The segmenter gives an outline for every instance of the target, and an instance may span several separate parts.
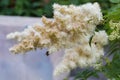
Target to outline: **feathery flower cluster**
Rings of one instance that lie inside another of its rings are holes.
[[[54,16],[53,20],[48,19],[44,17],[42,17],[42,20],[43,24],[41,25],[36,25],[30,26],[22,32],[17,32],[8,34],[7,37],[7,38],[12,39],[17,39],[20,43],[10,48],[10,51],[14,53],[24,53],[28,51],[33,50],[37,48],[48,48],[49,54],[61,50],[59,49],[64,49],[65,51],[64,57],[63,58],[61,62],[59,63],[54,72],[54,75],[58,75],[61,73],[68,71],[77,67],[77,66],[81,67],[92,66],[98,61],[99,61],[100,57],[104,55],[103,46],[107,44],[108,40],[108,37],[105,31],[103,31],[95,32],[96,25],[100,24],[103,19],[101,11],[99,6],[98,3],[93,3],[95,4],[89,3],[79,6],[69,5],[70,6],[55,4],[53,5],[54,11]],[[91,38],[92,37],[91,43],[89,43]]]
[[[111,34],[109,36],[110,41],[111,40],[120,39],[120,21],[118,22],[113,22],[112,19],[109,23],[110,27],[112,30]]]

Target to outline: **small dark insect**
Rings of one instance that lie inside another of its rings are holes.
[[[98,42],[95,42],[95,46],[97,43]]]
[[[49,51],[48,52],[47,50],[46,55],[49,56]]]

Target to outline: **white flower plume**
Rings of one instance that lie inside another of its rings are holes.
[[[17,39],[20,43],[10,48],[10,51],[14,53],[24,53],[28,51],[33,50],[37,48],[48,48],[49,53],[53,53],[62,49],[63,49],[66,51],[62,60],[56,68],[54,72],[55,75],[57,75],[64,72],[69,71],[72,69],[76,68],[77,66],[81,67],[92,66],[98,61],[99,61],[100,57],[104,55],[103,46],[107,44],[108,41],[107,40],[108,38],[106,32],[104,31],[95,32],[95,29],[98,24],[100,24],[103,19],[103,17],[99,6],[98,3],[93,3],[95,4],[89,3],[86,4],[78,6],[70,5],[69,6],[56,4],[53,5],[54,11],[54,16],[53,20],[50,20],[45,17],[42,17],[42,19],[43,25],[38,25],[30,26],[22,32],[17,32],[11,33],[7,35],[7,38],[12,39]],[[93,35],[93,37],[91,41],[91,46],[89,43],[90,40]]]

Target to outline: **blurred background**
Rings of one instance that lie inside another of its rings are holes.
[[[109,8],[113,5],[111,2],[115,2],[117,0],[113,1],[115,0],[0,0],[0,14],[3,15],[14,15],[25,16],[29,16],[40,17],[44,15],[44,16],[52,18],[50,17],[53,17],[53,11],[52,7],[53,3],[59,3],[57,4],[67,5],[71,4],[78,5],[89,2],[98,2],[102,8],[102,10],[105,10]]]

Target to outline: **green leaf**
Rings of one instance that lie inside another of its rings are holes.
[[[89,42],[90,47],[91,45],[91,44],[93,36],[91,36]]]
[[[87,80],[88,78],[92,76],[98,78],[99,77],[96,70],[92,70],[86,69],[80,72],[75,76],[75,80],[79,80],[79,79],[83,80]]]
[[[110,0],[111,3],[120,3],[120,0]]]

